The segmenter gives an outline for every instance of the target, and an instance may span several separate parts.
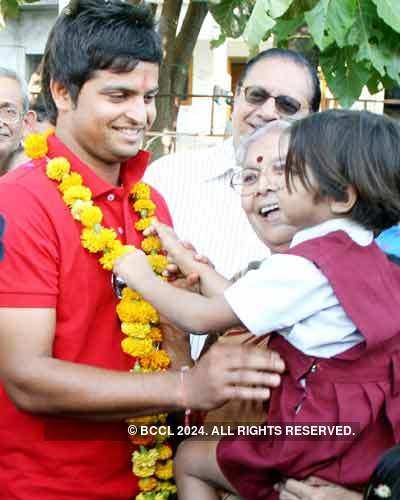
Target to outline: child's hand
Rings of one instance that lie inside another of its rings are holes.
[[[171,263],[167,270],[173,274],[177,274],[179,268],[183,273],[186,276],[199,271],[199,266],[209,263],[208,259],[205,261],[205,257],[197,255],[193,246],[187,242],[183,243],[179,240],[175,232],[169,227],[156,220],[148,231],[149,234],[154,234],[154,230],[162,242],[163,248],[167,251],[169,259]],[[178,266],[175,269],[174,265]]]
[[[143,281],[154,279],[155,277],[154,273],[148,261],[146,254],[140,250],[135,250],[124,255],[115,261],[113,272],[125,281],[129,287],[136,288],[140,282],[145,282]]]

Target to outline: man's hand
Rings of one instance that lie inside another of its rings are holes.
[[[279,500],[362,500],[362,494],[349,490],[338,485],[315,477],[311,477],[303,481],[298,481],[293,479],[289,479],[283,483],[276,485],[276,488],[279,492]]]
[[[280,374],[285,370],[284,363],[277,352],[271,351],[264,351],[254,346],[236,345],[223,345],[216,344],[203,356],[195,367],[184,374],[183,389],[186,406],[206,410],[219,407],[227,401],[232,399],[255,400],[267,400],[270,395],[270,388],[277,387],[280,383]]]

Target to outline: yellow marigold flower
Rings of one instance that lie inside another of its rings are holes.
[[[69,174],[64,176],[61,183],[58,185],[58,189],[63,193],[68,189],[73,186],[81,186],[83,182],[81,175],[75,172],[73,172]]]
[[[49,178],[56,181],[61,181],[65,175],[69,174],[70,168],[70,164],[67,159],[63,157],[55,158],[48,161],[46,168],[46,173]]]
[[[151,326],[148,324],[136,323],[126,322],[122,322],[121,326],[121,330],[125,335],[138,338],[144,338],[148,336],[151,330]]]
[[[160,274],[165,270],[168,264],[168,261],[166,256],[162,255],[148,255],[148,260],[153,269],[155,273]]]
[[[133,417],[128,419],[125,421],[129,424],[133,424],[138,426],[143,425],[143,426],[147,425],[151,425],[157,423],[158,417],[157,415],[147,415],[149,416],[145,416]]]
[[[102,212],[100,208],[96,206],[86,206],[81,210],[80,219],[81,223],[86,227],[92,228],[95,225],[101,223],[103,216]]]
[[[107,246],[112,241],[116,238],[116,234],[114,230],[106,228],[102,228],[98,231],[93,229],[85,228],[82,232],[81,236],[82,246],[91,252],[94,253],[104,250]]]
[[[106,249],[105,247],[105,252],[99,261],[103,268],[107,270],[111,270],[114,266],[115,261],[124,254],[133,250],[135,250],[135,247],[127,245],[124,245],[117,239],[107,244]]]
[[[168,414],[166,413],[162,413],[157,415],[158,419],[158,422],[162,424],[165,424],[167,420]]]
[[[133,473],[137,476],[143,478],[153,476],[155,471],[155,466],[158,458],[158,454],[157,449],[153,448],[149,450],[142,448],[141,451],[135,451],[132,455],[133,469]]]
[[[48,150],[47,142],[47,138],[41,134],[29,134],[24,141],[24,149],[26,156],[32,159],[42,158],[47,154]]]
[[[167,481],[161,481],[158,483],[157,490],[158,491],[165,491],[171,494],[175,494],[177,491],[177,487],[173,484]]]
[[[141,219],[135,223],[135,229],[139,231],[142,231],[148,228],[153,222],[155,220],[154,217],[146,217]]]
[[[152,200],[148,199],[139,199],[134,203],[133,207],[135,211],[136,212],[141,214],[141,216],[146,217],[153,216],[155,212],[156,206]]]
[[[149,335],[149,339],[150,337],[153,342],[162,342],[163,338],[163,335],[161,329],[157,327],[152,327],[150,332]]]
[[[160,349],[161,350],[155,350],[147,356],[140,359],[140,363],[143,369],[149,369],[152,371],[157,371],[166,369],[170,364],[170,359],[168,355],[164,350]]]
[[[138,485],[140,490],[146,492],[151,491],[157,488],[158,484],[158,483],[157,479],[150,477],[148,478],[144,478],[139,480]]]
[[[65,203],[70,207],[76,200],[80,200],[87,201],[91,200],[92,194],[89,188],[82,186],[72,186],[64,191],[63,195],[63,199]]]
[[[132,355],[130,356],[137,357],[148,356],[153,349],[153,342],[149,339],[138,339],[130,337],[126,337],[121,343],[122,350],[127,354]]]
[[[134,185],[131,190],[131,194],[135,197],[136,200],[146,200],[150,199],[150,188],[147,184],[140,182]]]
[[[147,302],[142,300],[138,301],[124,300],[123,298],[117,306],[116,310],[119,317],[122,322],[143,323],[151,323],[155,324],[159,322],[159,317],[157,311]]]
[[[154,251],[158,252],[162,249],[161,241],[158,237],[154,236],[149,236],[144,239],[141,244],[141,247],[145,253],[149,254],[153,252]]]
[[[163,480],[167,480],[172,478],[173,476],[173,460],[169,459],[164,463],[157,463],[156,466],[155,473],[156,477]]]
[[[81,219],[81,213],[84,208],[88,208],[94,205],[92,201],[87,201],[77,200],[72,204],[71,209],[71,213],[74,219],[80,221]]]
[[[126,299],[136,300],[140,300],[141,298],[140,294],[135,291],[134,291],[128,287],[125,287],[122,291],[122,300],[128,300]]]
[[[172,456],[172,449],[167,445],[160,445],[156,447],[159,455],[159,460],[166,460],[171,458]]]

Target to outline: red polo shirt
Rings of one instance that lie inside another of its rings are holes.
[[[44,161],[37,161],[35,165],[30,162],[9,173],[0,180],[0,212],[7,222],[4,238],[5,256],[0,265],[0,307],[57,308],[57,320],[53,350],[54,357],[76,363],[116,370],[127,371],[132,367],[132,358],[122,353],[120,344],[122,337],[115,311],[117,300],[111,288],[111,273],[102,269],[97,256],[84,250],[80,243],[81,224],[73,219],[54,182],[46,178]],[[72,500],[127,500],[137,494],[137,483],[131,472],[131,451],[124,424],[84,422],[72,419],[48,418],[18,411],[0,385],[0,497],[9,500]],[[122,242],[138,246],[142,238],[134,228],[134,223],[138,218],[131,208],[128,198],[131,185],[142,178],[148,159],[148,153],[142,151],[121,166],[121,188],[110,185],[97,176],[54,136],[49,138],[49,157],[63,156],[69,159],[73,170],[82,175],[84,184],[92,190],[94,202],[101,208],[104,216],[103,225],[115,229]],[[164,200],[153,190],[152,198],[157,206],[156,214],[161,221],[171,225],[171,219]]]

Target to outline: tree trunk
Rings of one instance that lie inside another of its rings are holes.
[[[157,132],[175,131],[177,115],[179,108],[179,96],[183,95],[185,89],[190,61],[204,20],[208,11],[207,2],[192,1],[189,5],[179,34],[177,34],[177,28],[179,17],[182,7],[182,0],[164,0],[160,23],[160,31],[162,38],[165,57],[161,68],[159,81],[160,95],[157,100],[157,118],[152,129]],[[153,160],[169,152],[169,145],[168,136],[163,138],[153,139],[148,149],[153,152]]]

